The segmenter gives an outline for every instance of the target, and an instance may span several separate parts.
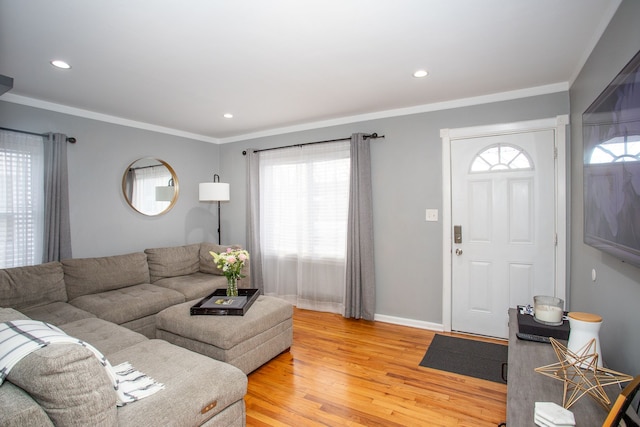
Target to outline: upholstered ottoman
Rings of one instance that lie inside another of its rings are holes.
[[[291,304],[279,298],[261,295],[243,316],[229,315],[190,315],[190,309],[198,300],[182,303],[163,310],[156,317],[156,337],[212,358],[235,366],[248,374],[276,356],[290,348],[293,336],[292,320],[293,308]]]

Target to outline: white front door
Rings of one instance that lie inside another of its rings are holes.
[[[540,130],[529,132],[451,140],[451,221],[452,225],[451,326],[453,330],[504,338],[508,337],[508,308],[532,303],[534,295],[555,295],[556,286],[555,265],[556,236],[554,130]]]

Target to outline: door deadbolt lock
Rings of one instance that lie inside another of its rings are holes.
[[[459,244],[463,243],[462,242],[462,226],[460,225],[455,225],[454,228],[454,243]]]

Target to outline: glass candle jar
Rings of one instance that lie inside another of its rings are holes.
[[[534,319],[540,323],[553,326],[557,326],[563,324],[564,301],[560,298],[549,296],[534,296]]]

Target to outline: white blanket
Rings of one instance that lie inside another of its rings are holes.
[[[90,350],[104,367],[112,382],[118,398],[118,407],[133,402],[153,394],[164,388],[163,384],[157,382],[133,368],[128,362],[113,367],[102,353],[86,342],[69,336],[57,327],[44,322],[32,320],[17,320],[8,322],[0,323],[0,386],[12,368],[23,358],[32,352],[49,344],[62,343],[71,343],[81,345]]]

